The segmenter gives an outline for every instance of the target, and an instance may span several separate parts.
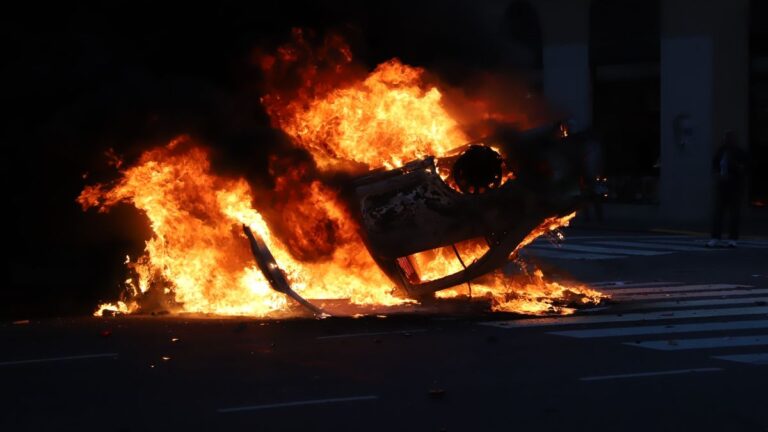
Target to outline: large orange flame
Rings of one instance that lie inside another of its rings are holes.
[[[298,144],[310,151],[321,170],[338,167],[340,163],[352,161],[365,164],[368,168],[401,166],[404,162],[429,155],[441,155],[469,141],[456,122],[447,112],[441,103],[442,93],[435,87],[424,87],[422,80],[423,70],[402,64],[399,60],[394,59],[379,65],[366,79],[332,91],[323,98],[306,101],[299,99],[279,108],[268,104],[267,108],[279,127],[289,134]]]
[[[144,212],[150,221],[154,236],[146,243],[146,255],[132,265],[139,276],[135,294],[147,292],[151,284],[162,284],[158,289],[169,290],[180,310],[191,312],[263,316],[287,308],[285,296],[272,290],[264,277],[255,265],[240,227],[245,224],[260,235],[268,245],[296,291],[310,298],[333,298],[348,299],[355,303],[391,305],[406,301],[391,295],[392,286],[366,253],[346,212],[337,202],[334,192],[318,182],[309,183],[311,201],[305,203],[330,222],[338,225],[343,236],[328,262],[303,263],[295,259],[284,244],[273,235],[261,215],[252,206],[253,197],[251,187],[242,179],[228,179],[212,174],[206,152],[185,138],[178,138],[166,146],[146,152],[135,166],[123,171],[121,180],[110,187],[98,185],[85,188],[78,200],[84,208],[97,207],[103,211],[120,202],[127,202]],[[135,309],[137,303],[128,301],[113,309],[130,312]]]

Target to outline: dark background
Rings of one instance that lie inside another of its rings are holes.
[[[427,67],[451,84],[459,85],[476,70],[507,71],[541,67],[540,51],[525,48],[541,45],[538,24],[527,5],[508,7],[505,28],[489,28],[477,24],[485,11],[470,2],[261,2],[209,4],[119,1],[88,4],[48,4],[31,2],[23,6],[3,7],[1,32],[7,47],[3,52],[2,73],[4,112],[5,189],[9,192],[4,208],[9,272],[1,289],[0,315],[14,318],[89,313],[99,299],[115,298],[123,275],[124,254],[138,255],[149,233],[144,217],[128,206],[117,206],[107,217],[92,210],[84,214],[75,201],[83,185],[114,178],[116,171],[108,166],[104,152],[111,147],[129,161],[146,148],[158,145],[180,133],[188,133],[217,149],[216,165],[241,172],[264,169],[264,154],[281,138],[268,127],[268,120],[259,104],[259,74],[251,59],[255,48],[270,49],[289,40],[292,26],[314,29],[321,35],[330,29],[346,36],[357,59],[370,67],[395,55],[407,63]]]
[[[541,89],[542,45],[540,18],[527,1],[512,1],[498,8],[494,2],[450,1],[400,1],[375,2],[327,0],[312,2],[220,2],[214,4],[120,1],[69,4],[19,3],[1,7],[0,37],[4,44],[0,73],[4,108],[2,135],[4,154],[7,278],[0,288],[0,316],[20,317],[89,313],[99,299],[114,299],[124,276],[124,254],[138,255],[150,234],[144,217],[129,206],[118,206],[107,216],[81,210],[75,200],[84,185],[113,179],[116,174],[104,154],[110,147],[129,162],[147,148],[156,146],[183,132],[214,148],[215,168],[246,176],[266,172],[266,154],[285,140],[271,128],[259,101],[261,76],[253,61],[255,50],[269,51],[291,39],[291,28],[314,29],[318,41],[329,31],[342,34],[350,44],[357,61],[369,68],[395,56],[409,64],[426,67],[446,84],[465,89],[477,85],[484,73],[514,77],[535,93]],[[660,2],[643,0],[593,0],[590,11],[590,64],[592,71],[594,125],[603,138],[605,169],[618,202],[656,203],[657,161],[659,150],[659,90]],[[768,3],[755,1],[751,4],[750,148],[755,166],[749,189],[752,204],[766,201],[768,151],[768,70],[764,60],[768,45]]]

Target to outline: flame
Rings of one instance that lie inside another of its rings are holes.
[[[180,138],[163,147],[145,152],[136,165],[122,172],[122,178],[114,185],[96,185],[85,188],[78,199],[84,209],[97,206],[102,212],[121,202],[128,202],[147,215],[154,235],[146,244],[145,255],[131,265],[139,276],[139,292],[145,293],[151,284],[160,284],[160,288],[173,293],[173,298],[179,309],[186,312],[264,316],[287,308],[285,296],[273,290],[256,266],[240,228],[242,224],[248,225],[263,238],[296,291],[311,298],[343,298],[359,304],[393,305],[407,301],[393,296],[391,283],[378,269],[359,240],[350,218],[337,202],[334,192],[318,182],[309,184],[314,201],[306,204],[311,207],[316,206],[331,222],[339,225],[344,236],[327,262],[303,263],[294,258],[285,244],[272,235],[262,215],[252,207],[252,191],[246,180],[224,178],[211,173],[208,155],[202,148],[193,146],[187,138]],[[100,306],[98,311],[132,312],[137,309],[136,297],[139,293],[134,289],[133,300]]]
[[[568,226],[571,220],[576,216],[576,212],[573,212],[565,216],[560,217],[556,216],[547,218],[533,230],[522,240],[511,254],[513,258],[518,254],[516,253],[539,237],[550,232],[556,231],[560,228]]]
[[[421,252],[411,255],[410,258],[422,281],[434,280],[449,274],[455,273],[462,270],[466,266],[470,265],[488,251],[488,246],[484,239],[472,239],[450,246]]]
[[[471,282],[471,296],[483,296],[492,298],[492,310],[497,311],[531,314],[545,314],[549,313],[572,314],[577,309],[566,305],[583,304],[595,304],[606,298],[605,294],[583,285],[575,284],[564,285],[557,282],[545,280],[543,272],[537,268],[529,272],[526,265],[520,261],[523,274],[507,278],[502,272],[496,272],[484,278]],[[542,235],[555,231],[569,224],[577,213],[573,212],[565,216],[547,218],[524,238],[511,255],[511,259],[517,259],[517,252]],[[450,298],[469,294],[469,290],[458,287],[437,292],[437,298]],[[469,249],[470,256],[479,257],[485,252],[479,243],[474,243],[474,248]],[[451,267],[447,264],[446,267],[456,269],[455,265]]]
[[[492,310],[500,312],[512,312],[535,315],[542,314],[560,314],[565,315],[575,313],[577,305],[583,305],[596,304],[606,298],[605,294],[583,285],[575,284],[564,285],[557,282],[545,280],[543,272],[536,268],[533,272],[515,276],[507,276],[499,272],[494,273],[471,284],[472,295],[480,297],[490,297],[492,301]],[[455,288],[438,292],[438,298],[449,298],[464,295],[460,290]]]
[[[357,162],[372,168],[382,167],[394,168],[408,161],[430,155],[440,155],[469,141],[441,103],[442,94],[435,86],[425,86],[422,79],[423,69],[402,64],[397,58],[379,65],[369,76],[344,88],[333,90],[323,98],[306,101],[299,98],[284,106],[271,103],[278,97],[265,97],[265,103],[274,123],[292,137],[296,143],[310,151],[320,169],[340,168],[346,162]]]
[[[179,136],[166,145],[144,152],[137,162],[128,166],[111,151],[108,156],[121,175],[115,183],[86,186],[77,199],[83,209],[96,208],[103,213],[119,203],[128,203],[146,215],[153,233],[142,256],[125,262],[134,276],[125,281],[126,294],[116,303],[100,305],[96,313],[133,313],[153,293],[162,292],[168,300],[161,306],[172,311],[229,315],[274,316],[291,308],[286,296],[273,290],[255,264],[240,226],[247,225],[263,239],[296,292],[309,299],[346,299],[352,303],[390,306],[413,302],[395,295],[393,285],[374,262],[358,234],[358,227],[338,196],[338,191],[310,175],[308,166],[272,160],[271,169],[276,184],[272,190],[254,190],[245,179],[224,177],[212,172],[207,151],[187,136]],[[306,56],[330,64],[325,72],[315,67],[299,71],[299,90],[269,92],[261,99],[273,123],[287,133],[297,145],[307,150],[320,170],[356,170],[399,166],[410,160],[429,155],[441,155],[469,141],[456,120],[445,110],[440,89],[426,83],[424,70],[406,65],[396,59],[381,64],[365,77],[346,72],[351,66],[351,52],[341,41],[332,38],[330,47],[318,57],[298,45],[281,47],[275,56],[263,56],[258,62],[266,72],[279,75]],[[524,277],[507,278],[498,273],[472,282],[473,295],[492,296],[494,310],[527,313],[569,313],[574,309],[560,305],[576,298],[585,303],[600,301],[601,294],[582,286],[568,286],[546,281],[538,270]],[[456,251],[467,266],[488,250],[483,242],[472,240],[438,251],[426,251],[412,257],[424,281],[462,270]],[[526,237],[511,256],[539,236],[567,224],[575,214],[547,219]],[[459,287],[439,292],[439,297],[464,296],[464,288]],[[270,205],[255,208],[254,202]]]

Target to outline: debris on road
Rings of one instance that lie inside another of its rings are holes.
[[[435,399],[441,399],[445,396],[446,392],[445,389],[439,388],[434,388],[429,390],[428,394],[430,398]]]

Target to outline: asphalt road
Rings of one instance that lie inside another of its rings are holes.
[[[582,312],[573,317],[543,319],[499,314],[392,314],[385,317],[302,319],[276,321],[162,316],[52,319],[0,326],[0,431],[146,431],[153,430],[344,431],[382,430],[419,431],[768,431],[768,241],[754,241],[736,249],[706,250],[690,237],[661,237],[657,234],[574,233],[567,249],[554,249],[545,243],[533,245],[530,256],[555,277],[590,282],[614,294],[614,303],[603,309]]]

